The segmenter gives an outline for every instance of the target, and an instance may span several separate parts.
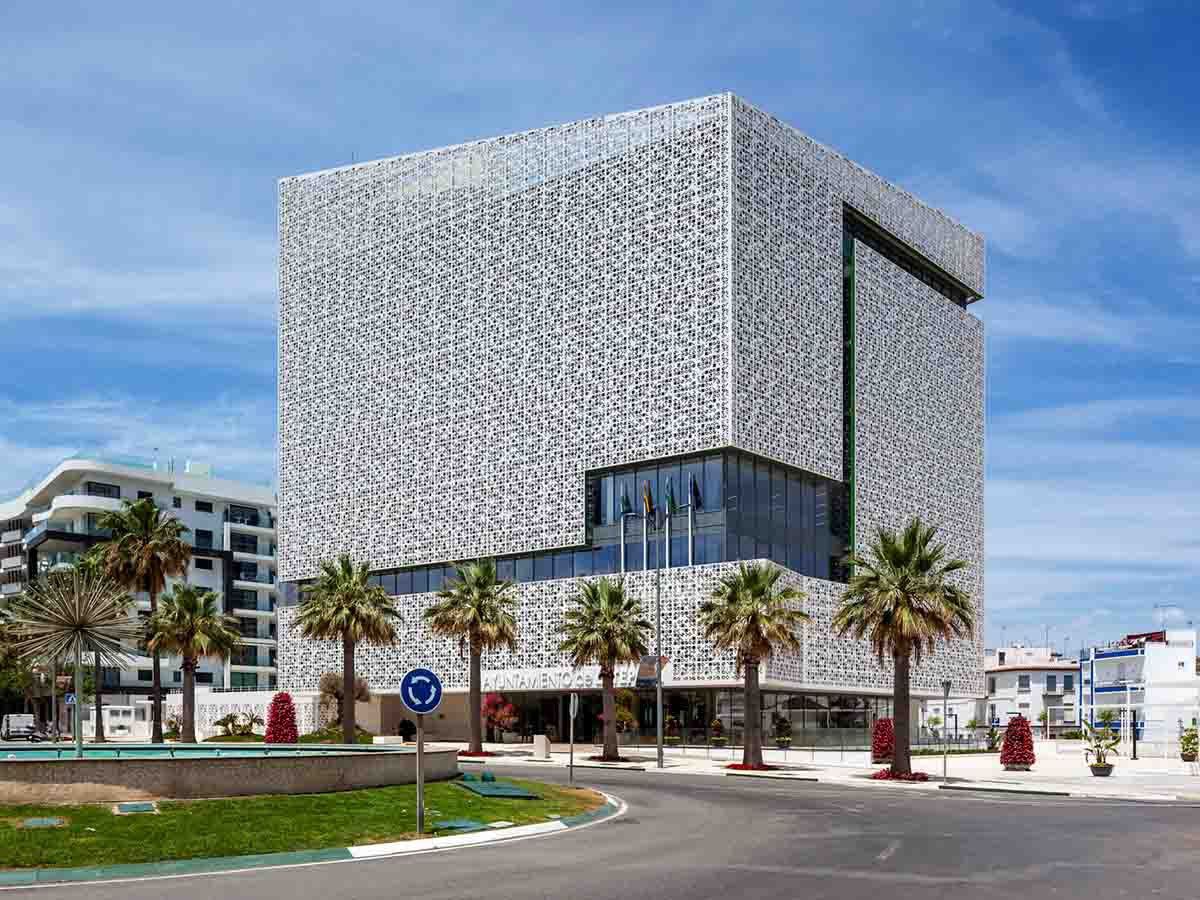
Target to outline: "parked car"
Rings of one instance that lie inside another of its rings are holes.
[[[7,714],[0,722],[0,739],[7,740],[39,740],[42,736],[40,731],[32,714]]]

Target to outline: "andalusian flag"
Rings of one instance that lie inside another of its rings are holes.
[[[643,489],[642,493],[643,507],[644,514],[648,520],[655,516],[655,510],[654,501],[649,480],[643,482]]]
[[[628,482],[622,482],[621,497],[620,501],[622,514],[627,514],[632,513],[632,505],[628,490]]]
[[[664,501],[666,506],[666,510],[667,514],[672,516],[677,513],[677,504],[675,496],[672,477],[668,477],[667,481]]]

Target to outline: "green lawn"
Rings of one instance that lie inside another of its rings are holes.
[[[0,868],[88,866],[331,848],[417,837],[415,818],[415,785],[398,786],[318,795],[273,796],[159,803],[160,814],[114,815],[111,805],[63,806],[0,806]],[[538,800],[487,798],[474,795],[451,781],[426,785],[426,829],[432,833],[434,821],[464,817],[485,822],[505,820],[519,825],[546,821],[550,815],[570,816],[602,806],[603,798],[592,792],[516,780],[542,797]],[[64,828],[26,829],[18,827],[25,818],[59,816],[67,819]]]

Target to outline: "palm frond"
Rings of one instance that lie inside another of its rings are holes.
[[[563,639],[558,649],[567,654],[574,666],[599,665],[602,672],[611,672],[619,664],[637,662],[648,653],[647,640],[651,627],[638,601],[627,594],[623,581],[602,577],[594,581],[579,581],[579,590],[564,613],[564,620],[560,629]]]
[[[738,671],[748,662],[765,659],[778,650],[798,650],[802,644],[798,632],[810,617],[800,607],[806,594],[793,588],[778,586],[784,570],[770,563],[741,563],[737,570],[722,577],[709,599],[701,603],[698,612],[698,621],[706,637],[717,650],[735,650]]]
[[[292,627],[297,628],[304,637],[319,640],[338,640],[348,638],[355,643],[387,645],[396,641],[395,625],[400,616],[392,601],[380,586],[370,584],[370,563],[355,564],[348,554],[341,554],[337,559],[323,561],[317,581],[302,587],[302,596]]]
[[[103,665],[118,667],[127,666],[130,655],[123,644],[141,637],[141,629],[134,616],[132,600],[121,586],[101,573],[77,568],[51,572],[29,585],[21,597],[11,605],[8,624],[15,651],[24,659],[70,660],[84,653],[96,653]]]

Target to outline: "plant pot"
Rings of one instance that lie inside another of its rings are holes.
[[[710,740],[711,745],[715,747],[724,747],[727,743],[727,738],[723,737],[711,737]]]
[[[1101,765],[1095,764],[1090,764],[1089,767],[1093,775],[1097,777],[1106,777],[1110,776],[1114,768],[1113,764],[1105,764]]]
[[[777,749],[784,750],[790,748],[791,744],[791,738],[787,739],[776,739],[775,744]]]
[[[1194,753],[1181,753],[1181,760],[1185,762],[1196,762],[1198,757],[1198,753],[1192,752]]]
[[[664,737],[664,744],[672,746],[676,746],[680,744],[681,740],[680,736],[673,736],[669,735]]]
[[[1012,763],[1004,764],[1004,769],[1007,771],[1029,771],[1032,764]]]

